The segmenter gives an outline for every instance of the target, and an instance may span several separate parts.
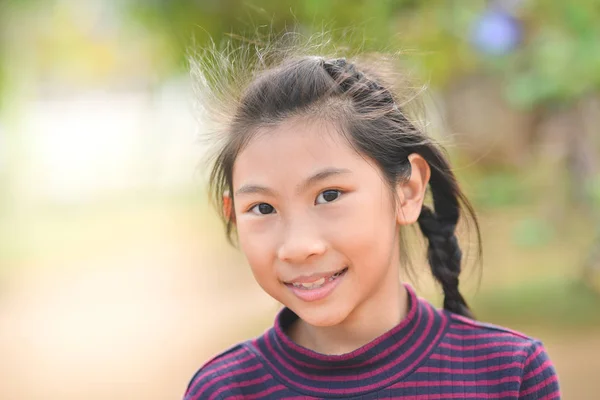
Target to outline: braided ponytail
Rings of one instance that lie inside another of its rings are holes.
[[[449,223],[445,225],[441,223],[436,214],[428,206],[423,206],[418,222],[421,230],[428,240],[429,244],[427,253],[432,272],[435,278],[442,286],[444,294],[444,308],[454,313],[468,317],[473,318],[473,316],[458,288],[459,282],[460,267],[462,256],[454,230],[455,225]]]
[[[423,204],[418,220],[419,227],[428,241],[427,257],[434,277],[441,285],[444,293],[444,300],[443,305],[445,309],[457,314],[472,318],[473,315],[466,302],[459,290],[459,275],[461,271],[462,252],[459,245],[455,231],[460,215],[460,199],[473,214],[471,207],[460,190],[454,176],[450,171],[448,163],[437,149],[430,145],[425,148],[421,149],[421,153],[431,166],[430,186],[434,205],[434,210]]]

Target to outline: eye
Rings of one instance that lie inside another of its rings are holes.
[[[275,211],[274,207],[269,204],[265,203],[260,203],[251,208],[251,212],[258,215],[265,215],[274,213]]]
[[[319,195],[316,200],[316,204],[321,204],[328,203],[332,202],[336,200],[341,196],[342,192],[339,190],[326,190],[322,192]]]

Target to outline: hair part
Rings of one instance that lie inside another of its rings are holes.
[[[339,51],[329,52],[321,43],[330,43],[318,35],[307,39],[295,34],[286,34],[279,40],[267,40],[263,46],[252,43],[235,47],[231,41],[218,51],[214,45],[190,60],[204,115],[214,123],[212,140],[216,147],[209,184],[211,198],[224,222],[229,242],[235,244],[235,222],[224,213],[223,200],[224,193],[230,193],[232,210],[235,201],[232,189],[233,168],[237,156],[262,129],[280,124],[284,120],[296,117],[309,118],[333,123],[358,153],[374,161],[379,167],[385,181],[392,190],[411,175],[410,154],[417,153],[427,161],[431,170],[429,187],[433,200],[433,208],[424,204],[417,223],[428,243],[427,257],[434,277],[441,286],[444,293],[444,309],[468,317],[474,317],[459,290],[459,279],[462,263],[462,254],[456,235],[456,227],[461,215],[474,222],[477,235],[478,254],[481,258],[480,233],[474,209],[461,190],[442,149],[409,119],[407,101],[416,97],[390,55],[373,54],[339,57]]]

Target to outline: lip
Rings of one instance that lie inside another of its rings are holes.
[[[285,284],[304,283],[312,283],[322,278],[328,278],[346,268],[346,267],[331,272],[323,273],[317,273],[304,276],[301,276],[289,281],[284,281]]]
[[[322,286],[314,289],[308,289],[296,287],[291,284],[286,283],[286,287],[297,297],[302,300],[307,302],[311,302],[323,299],[331,294],[331,293],[343,280],[348,271],[346,266],[346,271],[342,274],[336,278],[330,281],[325,282]],[[320,277],[323,277],[322,273]]]

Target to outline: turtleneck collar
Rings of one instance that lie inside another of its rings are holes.
[[[287,327],[298,318],[290,309],[284,308],[277,316],[274,327],[258,338],[248,343],[251,350],[259,355],[274,377],[294,390],[307,395],[334,398],[341,398],[364,394],[381,389],[402,379],[411,373],[429,356],[441,339],[447,325],[447,320],[445,314],[437,310],[429,303],[417,297],[412,287],[405,284],[409,301],[409,313],[398,325],[369,343],[349,353],[341,355],[324,355],[298,345],[291,340],[285,332]]]

